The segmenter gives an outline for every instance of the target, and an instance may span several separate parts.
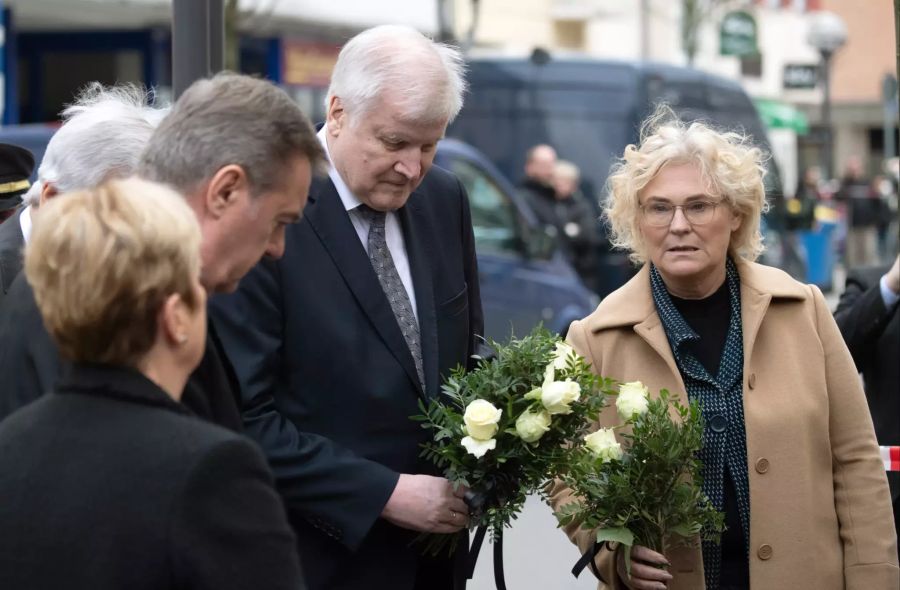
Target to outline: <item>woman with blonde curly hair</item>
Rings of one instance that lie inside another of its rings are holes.
[[[611,226],[613,243],[643,267],[631,281],[607,297],[589,317],[573,323],[567,336],[577,351],[591,361],[595,372],[624,381],[642,380],[652,391],[667,389],[685,402],[698,400],[706,424],[700,457],[704,465],[703,490],[725,515],[727,529],[720,544],[698,542],[658,553],[644,547],[633,547],[631,574],[626,573],[622,548],[602,548],[595,561],[604,588],[719,590],[788,588],[845,589],[896,589],[900,581],[888,489],[867,406],[856,369],[820,290],[797,282],[782,271],[753,262],[763,249],[759,222],[765,207],[763,153],[740,133],[719,132],[702,123],[683,124],[663,108],[644,125],[640,146],[629,146],[611,174],[605,211]],[[575,523],[566,530],[584,552],[593,545],[593,536]],[[560,484],[552,491],[555,509],[571,500],[572,493]],[[615,407],[600,416],[601,427],[616,424]]]

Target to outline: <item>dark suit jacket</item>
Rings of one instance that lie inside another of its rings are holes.
[[[900,445],[900,313],[897,303],[887,310],[881,297],[879,280],[890,269],[889,265],[856,270],[848,274],[844,291],[841,296],[834,316],[858,369],[863,375],[865,390],[879,445]],[[888,474],[895,506],[895,520],[897,516],[897,503],[900,498],[900,474],[894,472]]]
[[[24,245],[24,237],[21,230],[20,220],[22,209],[19,209],[16,213],[0,225],[0,307],[13,281],[22,269],[22,249]]]
[[[0,426],[0,570],[0,588],[30,590],[154,590],[173,589],[245,590],[250,588],[296,590],[304,588],[293,536],[264,457],[253,443],[243,437],[197,419],[144,376],[131,369],[78,365],[58,390],[7,418]]]
[[[0,420],[25,405],[34,401],[55,387],[60,376],[65,373],[67,367],[45,327],[31,289],[23,272],[11,284],[7,297],[0,309]],[[212,328],[210,328],[203,359],[188,381],[181,401],[196,414],[211,422],[236,431],[242,430],[238,401],[239,397],[237,380]]]
[[[298,538],[301,558],[310,588],[334,590],[354,588],[408,590],[428,576],[418,557],[419,548],[409,546],[416,535],[378,518],[401,473],[435,473],[435,469],[419,460],[420,445],[428,435],[410,416],[420,413],[418,404],[439,395],[441,379],[453,366],[468,364],[483,323],[473,236],[467,195],[455,176],[434,167],[398,214],[409,258],[420,325],[426,389],[422,391],[410,353],[373,268],[330,179],[314,180],[303,221],[287,229],[285,255],[277,262],[265,260],[246,276],[235,294],[214,299],[210,310],[242,385],[245,431],[259,441],[268,456]],[[445,570],[429,588],[450,587],[449,559],[435,565]]]

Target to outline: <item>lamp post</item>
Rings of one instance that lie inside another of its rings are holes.
[[[820,72],[823,84],[822,125],[825,133],[822,160],[822,166],[824,177],[828,180],[832,179],[833,169],[833,138],[831,118],[831,106],[830,69],[832,56],[845,42],[847,38],[847,29],[843,20],[836,14],[826,11],[818,11],[812,14],[807,39],[808,43],[819,51],[821,58]]]

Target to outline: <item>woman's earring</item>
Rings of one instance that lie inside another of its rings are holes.
[[[188,336],[185,334],[179,334],[176,338],[177,342],[180,344],[185,344],[188,340]]]

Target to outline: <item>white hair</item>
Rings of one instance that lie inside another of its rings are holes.
[[[405,118],[413,122],[426,123],[442,121],[452,122],[461,109],[466,88],[464,59],[459,50],[451,46],[433,41],[412,28],[399,25],[382,25],[367,30],[355,36],[343,46],[335,65],[326,98],[326,110],[330,105],[332,97],[339,97],[348,114],[362,115],[371,110],[386,91],[391,91],[398,98],[393,104],[399,108]]]
[[[167,113],[167,109],[150,107],[148,102],[153,95],[136,85],[127,84],[105,87],[97,82],[92,82],[81,91],[75,102],[67,106],[61,113],[62,125],[50,139],[38,170],[38,178],[23,198],[27,205],[38,206],[44,185],[50,183],[61,193],[95,187],[105,180],[130,176],[135,173],[141,155],[157,125]]]

